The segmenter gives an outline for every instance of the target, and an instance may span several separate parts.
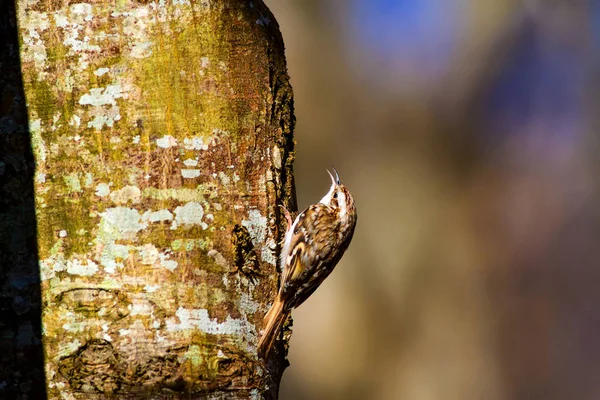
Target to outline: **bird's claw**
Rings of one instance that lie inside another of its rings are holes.
[[[287,224],[288,225],[287,230],[288,228],[289,230],[293,223],[291,216],[291,215],[287,209],[284,205],[279,205],[279,207],[283,210],[285,218],[286,218]]]

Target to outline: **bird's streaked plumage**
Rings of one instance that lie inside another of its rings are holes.
[[[261,356],[266,358],[289,313],[305,301],[319,286],[335,267],[350,244],[355,228],[357,217],[354,199],[346,187],[341,184],[337,172],[335,178],[329,172],[332,182],[330,190],[317,204],[312,205],[298,215],[292,224],[286,210],[288,226],[283,243],[280,260],[282,271],[281,285],[275,301],[264,319],[265,329],[258,346],[258,351]]]

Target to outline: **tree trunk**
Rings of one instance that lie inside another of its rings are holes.
[[[280,378],[285,366],[285,352],[281,343],[267,364],[257,358],[256,346],[264,315],[273,299],[278,285],[277,256],[285,225],[278,204],[296,210],[292,170],[293,152],[293,106],[279,29],[271,13],[261,1],[207,1],[111,2],[103,0],[81,3],[18,0],[17,13],[22,77],[27,105],[28,124],[36,166],[33,178],[41,286],[41,312],[47,393],[50,399],[112,399],[276,398]]]

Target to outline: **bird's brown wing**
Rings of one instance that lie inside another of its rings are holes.
[[[290,308],[296,307],[304,301],[320,284],[331,271],[329,265],[335,237],[339,229],[339,220],[333,208],[322,204],[318,204],[310,207],[299,215],[289,247],[290,253],[284,260],[282,279],[282,294],[284,298],[289,299]]]

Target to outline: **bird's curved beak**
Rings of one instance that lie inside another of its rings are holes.
[[[333,185],[336,185],[336,180],[329,170],[327,168],[326,170],[330,177]],[[335,172],[335,169],[334,170]],[[337,173],[336,174],[337,176]]]
[[[332,168],[334,172],[335,172],[337,185],[340,185],[341,183],[338,172],[335,167],[332,166],[331,168]]]

